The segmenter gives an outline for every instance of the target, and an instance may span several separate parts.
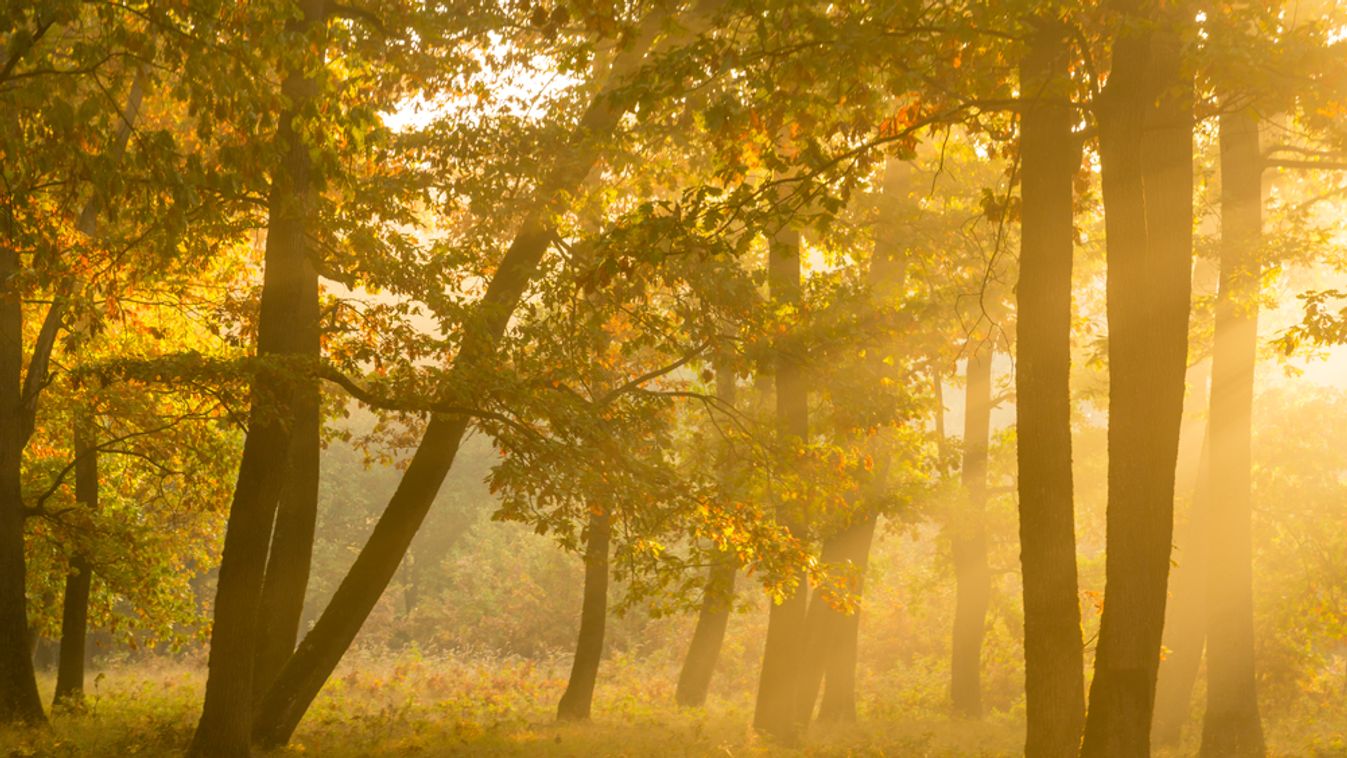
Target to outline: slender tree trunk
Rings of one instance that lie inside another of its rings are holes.
[[[71,572],[67,575],[63,600],[62,626],[58,670],[53,704],[79,705],[83,699],[89,600],[91,584],[92,566],[82,551],[77,549],[71,560]],[[86,418],[76,422],[74,451],[75,455],[75,499],[91,512],[98,508],[99,486],[97,443],[93,436],[93,425]]]
[[[1144,15],[1134,10],[1124,22],[1115,44],[1113,67],[1099,115],[1103,190],[1106,214],[1110,385],[1106,587],[1082,756],[1147,756],[1167,589],[1172,538],[1174,481],[1185,379],[1192,252],[1192,79],[1182,71],[1179,15]]]
[[[1080,147],[1071,132],[1073,114],[1069,99],[1067,30],[1052,21],[1041,21],[1020,70],[1021,86],[1026,102],[1021,118],[1022,235],[1017,301],[1016,384],[1018,486],[1024,614],[1026,721],[1025,755],[1034,758],[1074,755],[1078,750],[1084,722],[1083,648],[1076,559],[1072,463],[1070,375],[1071,286],[1073,261],[1073,178],[1080,165]]]
[[[466,415],[433,415],[399,485],[369,539],[314,626],[287,661],[260,705],[253,739],[264,747],[277,747],[287,742],[310,704],[340,660],[389,583],[453,463],[468,422]],[[476,310],[480,318],[467,321],[462,347],[445,381],[451,392],[475,372],[487,370],[509,320],[553,238],[552,212],[565,196],[581,184],[601,154],[598,140],[614,132],[626,110],[610,96],[636,74],[667,18],[658,12],[641,24],[639,34],[616,55],[607,86],[592,101],[566,148],[540,186],[537,207],[526,217]],[[681,33],[669,33],[668,44],[694,36],[709,25],[718,4],[708,0],[697,8]]]
[[[796,576],[797,583],[779,603],[773,603],[770,610],[753,724],[756,730],[786,744],[796,743],[802,734],[797,702],[801,678],[799,668],[806,640],[808,587],[802,572]],[[779,338],[775,348],[776,423],[778,438],[783,444],[808,442],[808,389],[803,370],[804,357],[786,335]],[[768,264],[768,280],[774,305],[799,308],[801,300],[800,232],[783,225],[771,240]],[[799,540],[806,539],[804,516],[800,503],[778,499],[777,521]]]
[[[1193,690],[1201,663],[1206,637],[1206,580],[1208,569],[1207,549],[1209,525],[1210,475],[1210,434],[1204,432],[1192,505],[1186,528],[1177,543],[1181,552],[1172,575],[1172,597],[1167,605],[1163,643],[1168,652],[1159,666],[1151,741],[1155,746],[1172,746],[1178,743],[1189,716]]]
[[[856,667],[858,658],[859,626],[864,579],[878,516],[877,504],[886,494],[890,457],[882,442],[868,446],[875,462],[870,478],[861,484],[862,507],[847,526],[824,539],[823,560],[829,564],[849,565],[855,582],[849,589],[857,604],[849,614],[840,613],[823,601],[821,591],[816,591],[808,609],[806,624],[806,647],[798,696],[798,711],[807,725],[818,702],[820,720],[852,721],[856,719]],[[876,224],[874,245],[868,275],[872,308],[877,313],[894,305],[901,297],[906,278],[906,258],[897,206],[904,200],[910,178],[909,166],[895,157],[887,161],[881,197],[882,207]],[[879,388],[886,376],[893,373],[891,359],[900,347],[890,333],[867,343],[866,358],[859,370]],[[854,434],[855,423],[842,421],[838,435]],[[824,690],[819,704],[819,691]]]
[[[848,615],[833,613],[836,619],[835,634],[827,644],[824,665],[823,691],[819,706],[818,717],[820,721],[841,722],[854,722],[857,718],[856,675],[861,609],[859,605]],[[870,552],[877,523],[877,512],[871,510],[862,516],[837,538],[837,550],[842,559],[853,563],[856,583],[852,590],[859,602],[863,593]],[[876,481],[886,483],[887,459],[882,463],[876,463]]]
[[[699,707],[705,703],[713,673],[718,659],[733,604],[735,579],[738,567],[736,557],[731,550],[716,551],[709,569],[698,619],[680,674],[675,695],[678,705],[686,707]],[[732,408],[735,402],[737,378],[733,372],[723,367],[717,367],[717,398],[723,406]],[[720,486],[729,488],[733,479],[731,472],[734,465],[729,445],[722,445],[720,464]]]
[[[253,677],[260,645],[262,592],[277,506],[287,474],[297,399],[294,360],[310,357],[307,325],[294,322],[297,315],[307,315],[309,290],[317,279],[305,236],[312,212],[314,184],[308,148],[293,124],[318,96],[318,82],[304,70],[289,71],[281,87],[292,106],[280,115],[275,141],[281,159],[272,180],[256,353],[263,360],[290,361],[290,365],[261,365],[253,381],[249,424],[227,525],[216,591],[206,689],[201,718],[189,750],[191,756],[247,756],[250,751],[254,701]],[[301,0],[302,18],[294,22],[294,31],[305,35],[323,24],[326,0]]]
[[[55,295],[44,319],[25,376],[22,298],[19,282],[22,263],[19,253],[7,244],[0,247],[0,723],[44,723],[46,718],[36,684],[31,657],[25,585],[24,520],[21,473],[23,452],[35,426],[38,400],[47,377],[47,367],[63,320],[65,299],[62,293]],[[124,153],[142,101],[147,69],[141,66],[133,80],[123,112],[122,124],[107,151],[110,158],[119,159]],[[96,196],[85,203],[76,222],[77,230],[89,237],[96,235],[101,204]],[[10,228],[7,233],[12,237],[17,230]]]
[[[1219,128],[1221,155],[1221,260],[1213,355],[1210,425],[1212,483],[1211,517],[1208,521],[1210,571],[1207,586],[1207,662],[1208,694],[1200,755],[1215,758],[1266,755],[1257,697],[1254,656],[1251,524],[1252,511],[1251,456],[1253,385],[1256,360],[1262,212],[1261,178],[1262,168],[1257,119],[1253,112],[1244,110],[1221,114]]]
[[[611,516],[606,510],[603,514],[591,514],[586,535],[585,572],[581,619],[575,656],[567,687],[558,706],[558,720],[584,720],[590,717],[593,694],[603,650],[607,612],[607,595],[609,580],[609,549],[611,533]]]
[[[305,379],[295,396],[288,468],[278,504],[261,597],[258,650],[254,671],[253,690],[255,702],[259,702],[294,649],[298,636],[310,571],[318,506],[322,423],[320,389],[315,378]],[[302,299],[292,317],[296,328],[302,330],[307,353],[316,364],[320,360],[318,284],[316,271],[310,270],[311,278],[302,283]]]
[[[962,473],[963,507],[957,509],[951,527],[952,553],[956,578],[956,603],[952,639],[950,696],[952,708],[960,716],[978,718],[982,715],[981,690],[981,653],[990,596],[990,571],[988,563],[985,515],[987,496],[987,464],[990,429],[992,352],[991,344],[976,345],[967,361]]]
[[[25,515],[21,483],[22,454],[27,438],[24,428],[24,403],[22,395],[23,347],[23,318],[21,296],[17,283],[21,263],[18,253],[7,247],[0,249],[0,348],[0,723],[45,722],[45,716],[38,692],[30,650],[27,615],[24,528]]]

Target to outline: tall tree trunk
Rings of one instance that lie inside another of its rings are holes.
[[[1192,78],[1182,72],[1180,29],[1185,22],[1177,15],[1142,14],[1132,7],[1115,41],[1113,67],[1099,112],[1103,191],[1106,213],[1110,387],[1106,589],[1082,752],[1083,756],[1147,756],[1166,597],[1172,539],[1174,480],[1184,392],[1192,255]]]
[[[797,704],[800,675],[799,666],[805,646],[808,585],[801,571],[796,577],[797,583],[779,603],[773,603],[770,610],[753,723],[755,729],[783,743],[792,744],[802,736]],[[788,335],[778,337],[775,347],[776,424],[778,440],[783,444],[808,442],[808,389],[803,369],[804,357]],[[783,224],[771,241],[768,262],[768,278],[773,304],[799,309],[801,301],[800,235],[798,231]],[[776,506],[778,522],[795,538],[803,541],[806,536],[803,509],[799,502],[779,499]]]
[[[987,497],[987,468],[992,398],[991,383],[992,351],[990,342],[975,346],[967,361],[964,417],[963,460],[961,471],[962,501],[956,509],[951,526],[952,554],[956,579],[956,604],[952,636],[950,696],[954,712],[963,717],[980,718],[982,713],[981,692],[981,654],[990,595],[990,571],[988,563],[985,516]]]
[[[27,616],[24,528],[25,513],[21,485],[22,455],[27,439],[24,428],[25,405],[21,390],[24,352],[22,298],[18,283],[21,264],[18,252],[7,246],[0,250],[0,345],[0,723],[46,721],[38,691],[30,652]]]
[[[698,707],[704,704],[733,606],[735,577],[738,569],[736,556],[729,550],[718,550],[714,555],[708,573],[697,623],[680,674],[675,695],[677,704],[686,707]],[[737,379],[734,372],[724,367],[717,367],[717,398],[724,407],[734,408]],[[719,465],[721,487],[730,487],[733,480],[731,472],[734,465],[732,453],[727,443],[722,445]]]
[[[1207,551],[1209,524],[1209,503],[1211,495],[1210,462],[1210,433],[1204,433],[1193,500],[1187,524],[1178,540],[1179,557],[1172,575],[1172,597],[1167,605],[1163,643],[1168,652],[1159,667],[1151,739],[1154,746],[1172,746],[1178,743],[1189,716],[1193,690],[1201,663],[1206,637],[1206,586],[1208,567]]]
[[[47,367],[63,320],[65,305],[64,293],[56,293],[41,326],[25,375],[21,276],[22,262],[18,252],[8,244],[0,246],[0,723],[24,722],[40,723],[46,720],[37,689],[29,647],[30,641],[25,587],[24,520],[21,473],[23,452],[35,426],[38,400],[47,378]],[[137,72],[129,89],[120,127],[109,147],[108,156],[118,160],[124,153],[140,109],[148,68],[143,66]],[[89,237],[96,235],[101,205],[97,195],[85,203],[76,222],[77,230]],[[7,231],[11,237],[18,231],[11,228]]]
[[[607,596],[609,580],[609,551],[611,532],[611,514],[607,510],[601,514],[591,514],[586,534],[585,569],[581,619],[575,656],[567,687],[558,705],[558,720],[584,720],[590,717],[593,694],[603,650],[607,613]]]
[[[1021,116],[1022,235],[1017,290],[1016,389],[1020,558],[1023,578],[1026,716],[1025,756],[1032,758],[1074,755],[1078,750],[1084,722],[1083,648],[1074,527],[1070,385],[1070,348],[1073,247],[1073,178],[1080,165],[1079,145],[1071,131],[1074,116],[1069,98],[1067,30],[1051,20],[1041,20],[1020,70],[1021,87],[1026,103]]]
[[[81,547],[77,548],[71,559],[71,572],[67,575],[64,595],[58,672],[53,704],[65,703],[76,706],[83,700],[89,601],[92,567]],[[91,421],[83,417],[75,424],[75,500],[91,511],[97,510],[99,493],[98,455]]]
[[[253,675],[254,702],[259,702],[294,649],[298,636],[310,571],[318,506],[322,425],[320,389],[315,378],[306,378],[295,394],[288,466],[277,509],[260,601],[258,650]],[[307,271],[311,277],[302,284],[302,299],[293,315],[294,328],[301,330],[306,352],[316,365],[320,360],[318,283],[316,271]]]
[[[306,238],[315,190],[307,144],[294,127],[318,97],[318,81],[300,66],[288,72],[281,87],[291,106],[280,114],[275,143],[280,160],[271,182],[262,292],[258,321],[257,356],[263,360],[253,380],[249,423],[226,530],[218,578],[203,711],[188,753],[193,756],[242,756],[250,753],[254,700],[253,677],[260,645],[262,591],[278,501],[286,478],[296,407],[296,360],[310,358],[309,326],[296,318],[307,319],[309,296],[317,276]],[[322,26],[326,0],[300,0],[301,17],[291,27],[297,33],[306,36]]]
[[[1262,164],[1256,115],[1248,110],[1222,113],[1219,124],[1221,155],[1221,244],[1220,283],[1215,316],[1210,423],[1212,491],[1208,524],[1210,568],[1207,587],[1207,705],[1200,755],[1212,757],[1262,756],[1266,753],[1257,698],[1254,658],[1251,523],[1251,455],[1253,384],[1256,360],[1262,206],[1261,182]]]
[[[855,582],[849,589],[857,602],[849,615],[837,611],[823,601],[821,591],[815,591],[806,618],[806,647],[797,699],[800,716],[806,724],[812,717],[815,704],[819,703],[819,718],[832,721],[854,721],[856,717],[856,668],[858,657],[860,606],[868,560],[878,516],[878,504],[887,492],[890,455],[882,442],[867,445],[875,461],[871,476],[861,484],[862,506],[843,529],[824,538],[823,559],[827,564],[849,565]],[[881,196],[882,206],[875,230],[874,248],[867,273],[871,307],[876,314],[893,306],[902,296],[907,264],[902,235],[904,231],[896,210],[906,195],[911,175],[908,165],[895,157],[886,163]],[[892,374],[893,355],[900,347],[890,333],[881,331],[881,336],[867,343],[866,358],[859,370],[879,388],[887,375]],[[838,435],[853,434],[855,424],[844,420],[839,424]]]
[[[390,581],[454,461],[469,420],[467,415],[433,415],[400,483],[370,537],[320,617],[282,669],[259,708],[253,739],[264,747],[277,747],[287,742],[311,702],[335,668]],[[657,11],[642,23],[636,37],[623,47],[614,60],[608,82],[583,114],[570,142],[539,187],[536,207],[525,219],[476,309],[479,318],[467,320],[461,349],[444,384],[452,392],[476,372],[487,371],[510,318],[556,233],[550,218],[560,202],[584,180],[601,154],[600,140],[613,133],[626,110],[612,96],[638,72],[654,40],[667,24],[668,17]],[[713,0],[704,0],[679,32],[668,33],[665,46],[690,38],[708,27],[719,4]]]

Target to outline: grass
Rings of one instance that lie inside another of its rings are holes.
[[[598,756],[1017,756],[1023,729],[1018,712],[995,712],[982,721],[956,721],[938,712],[917,710],[898,693],[885,700],[886,687],[868,689],[861,723],[843,727],[814,726],[801,747],[788,750],[762,741],[748,727],[753,703],[740,681],[722,682],[704,709],[673,708],[673,666],[619,657],[604,664],[591,723],[557,724],[553,711],[565,683],[566,659],[542,661],[469,655],[425,657],[412,653],[390,659],[354,654],[328,684],[305,719],[290,746],[272,756]],[[0,756],[166,756],[178,754],[188,742],[199,708],[204,675],[200,667],[163,660],[114,667],[90,677],[87,705],[81,712],[55,712],[47,730],[0,729]],[[1308,715],[1299,722],[1269,724],[1269,736],[1275,756],[1347,756],[1341,734]],[[1168,755],[1191,755],[1192,745]]]

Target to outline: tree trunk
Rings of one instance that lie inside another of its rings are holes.
[[[1185,381],[1192,252],[1192,78],[1183,72],[1178,28],[1185,22],[1176,15],[1143,17],[1135,11],[1129,13],[1115,43],[1113,67],[1099,113],[1103,193],[1106,213],[1110,387],[1106,587],[1082,756],[1147,756],[1165,607],[1172,538],[1174,481]]]
[[[1247,110],[1222,113],[1219,124],[1221,155],[1221,243],[1220,284],[1215,315],[1210,422],[1212,494],[1208,524],[1210,569],[1207,586],[1207,664],[1208,694],[1200,755],[1225,757],[1262,756],[1266,753],[1257,698],[1254,658],[1251,523],[1251,456],[1253,385],[1256,360],[1262,209],[1261,179],[1262,167],[1256,114]]]
[[[1180,554],[1171,578],[1172,596],[1167,606],[1163,643],[1168,652],[1159,667],[1151,740],[1155,746],[1172,746],[1178,743],[1189,716],[1193,689],[1201,662],[1206,638],[1206,586],[1208,567],[1207,549],[1208,515],[1211,485],[1210,472],[1210,434],[1204,432],[1192,505],[1186,528],[1177,543]]]
[[[254,702],[253,676],[260,649],[262,592],[278,501],[286,478],[298,397],[294,360],[310,358],[308,318],[309,291],[317,280],[306,237],[315,190],[307,144],[294,127],[318,95],[318,82],[301,69],[288,72],[281,88],[291,104],[280,116],[275,142],[281,160],[272,178],[256,353],[263,361],[253,380],[249,424],[227,525],[217,584],[204,705],[188,755],[197,756],[247,756],[250,750]],[[323,23],[326,0],[301,0],[302,18],[293,23],[294,32],[306,34]]]
[[[23,346],[23,319],[21,295],[17,283],[21,264],[18,252],[6,247],[0,250],[0,348],[0,723],[45,722],[45,716],[38,691],[30,651],[27,615],[24,528],[25,513],[21,485],[22,455],[27,439],[24,428],[24,400],[22,396]]]
[[[878,515],[877,504],[886,495],[890,457],[882,442],[867,445],[875,461],[871,477],[861,485],[862,508],[847,526],[824,539],[823,560],[829,564],[849,564],[856,580],[850,590],[857,602],[851,614],[842,614],[822,601],[821,593],[816,591],[806,618],[806,647],[798,696],[798,712],[806,725],[812,717],[822,687],[823,695],[818,718],[833,721],[856,721],[856,675],[861,597]],[[897,205],[905,199],[911,172],[905,162],[891,157],[886,164],[881,196],[883,203],[875,230],[874,247],[867,276],[872,307],[876,313],[900,300],[906,279],[906,258],[902,235],[905,231],[898,217]],[[879,388],[884,378],[894,372],[886,362],[900,348],[890,334],[885,334],[867,345],[866,358],[859,370]],[[839,423],[838,435],[854,434],[854,424]]]
[[[956,509],[951,526],[952,554],[956,579],[956,603],[952,639],[950,696],[953,712],[963,717],[980,718],[982,714],[981,691],[981,652],[990,597],[990,571],[988,563],[985,515],[987,496],[987,467],[992,399],[991,372],[993,355],[990,343],[975,346],[967,360],[963,452],[961,475],[963,507]]]
[[[586,535],[585,572],[581,619],[575,656],[567,687],[558,706],[558,720],[584,720],[590,717],[594,689],[603,649],[607,612],[607,596],[609,580],[609,549],[611,533],[611,515],[606,511],[601,514],[591,514]]]
[[[285,745],[311,702],[340,660],[389,583],[453,463],[468,422],[467,416],[434,414],[394,494],[369,539],[314,626],[290,657],[263,699],[254,730],[254,741],[267,748]],[[479,318],[466,321],[462,348],[444,383],[451,392],[475,372],[486,370],[510,318],[556,232],[550,218],[558,204],[584,180],[601,154],[597,140],[613,133],[626,110],[611,97],[637,73],[656,36],[668,19],[658,12],[642,23],[638,37],[622,48],[613,64],[607,85],[590,104],[566,148],[540,186],[536,208],[528,215],[505,255],[476,310]],[[716,4],[708,0],[700,6],[682,34],[670,34],[667,40],[684,39],[709,25]]]
[[[92,568],[82,549],[77,547],[71,559],[71,572],[67,575],[64,595],[58,672],[53,704],[79,705],[83,699],[89,600]],[[76,422],[74,452],[75,456],[75,500],[91,511],[98,509],[99,483],[97,450],[92,425],[86,418]]]
[[[315,379],[307,378],[295,394],[288,467],[277,509],[261,596],[258,649],[253,676],[254,701],[259,702],[294,649],[298,636],[310,571],[318,506],[322,423],[320,389]],[[315,363],[321,360],[317,271],[309,271],[311,278],[302,283],[302,301],[292,318],[297,329],[302,329],[307,353]]]
[[[1016,372],[1017,448],[1020,553],[1023,583],[1026,715],[1025,756],[1033,758],[1074,755],[1078,751],[1084,720],[1083,654],[1074,526],[1070,388],[1069,383],[1073,245],[1073,178],[1080,165],[1079,143],[1070,132],[1074,116],[1069,97],[1067,30],[1052,21],[1041,21],[1019,72],[1026,105],[1021,116],[1022,235],[1017,300]]]
[[[802,734],[797,705],[800,678],[799,666],[805,647],[808,586],[801,571],[795,578],[796,583],[779,603],[773,603],[770,610],[753,724],[756,730],[786,744],[796,743]],[[803,370],[804,357],[786,336],[780,336],[775,346],[776,427],[779,442],[803,444],[808,441],[808,389]],[[774,305],[799,308],[801,301],[800,234],[786,224],[771,239],[768,261],[768,280]],[[805,540],[804,514],[800,503],[777,499],[777,520],[795,538]]]
[[[858,598],[858,605],[850,615],[832,614],[836,617],[835,636],[827,643],[824,670],[823,691],[818,713],[819,721],[854,722],[857,718],[856,674],[861,610],[859,599],[863,593],[870,552],[877,523],[877,513],[871,509],[837,538],[839,556],[853,564],[856,578],[852,591]],[[877,481],[884,482],[888,466],[887,461],[875,467]]]
[[[678,705],[686,707],[699,707],[705,703],[710,683],[721,648],[733,604],[735,579],[738,567],[736,556],[729,550],[718,550],[713,557],[703,595],[702,604],[692,639],[680,673],[675,696]],[[724,407],[734,408],[737,378],[733,372],[722,367],[717,370],[717,398]],[[733,480],[731,472],[734,465],[730,447],[726,443],[722,447],[720,465],[720,485],[728,488]]]

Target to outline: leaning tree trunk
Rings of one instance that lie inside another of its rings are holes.
[[[53,704],[78,705],[83,701],[88,619],[88,608],[91,585],[92,567],[82,547],[77,547],[71,559],[70,571],[66,579],[63,607],[58,673]],[[76,422],[74,451],[75,457],[75,500],[91,512],[98,510],[99,482],[97,449],[92,424],[88,419],[82,418]]]
[[[753,723],[755,729],[786,744],[797,742],[801,732],[797,703],[800,676],[798,666],[804,651],[808,588],[802,571],[795,576],[796,583],[779,603],[773,603],[770,610]],[[808,388],[803,369],[803,356],[788,336],[780,336],[775,346],[776,423],[778,440],[781,444],[805,444],[808,439]],[[784,224],[771,240],[768,262],[768,279],[773,302],[777,305],[799,309],[801,301],[800,234]],[[777,521],[796,539],[805,540],[804,514],[800,502],[777,499]]]
[[[1073,178],[1080,165],[1079,144],[1071,133],[1073,119],[1068,72],[1070,50],[1065,27],[1044,19],[1020,68],[1021,88],[1026,103],[1021,116],[1022,231],[1017,296],[1016,389],[1020,557],[1023,582],[1026,715],[1025,755],[1031,758],[1075,755],[1084,723],[1083,649],[1077,573],[1073,491],[1070,388],[1069,384],[1073,245]]]
[[[845,615],[837,614],[832,638],[826,642],[822,696],[819,703],[818,717],[819,721],[854,722],[857,718],[856,672],[857,667],[861,610],[859,603],[852,613]],[[841,534],[835,537],[837,553],[842,560],[851,562],[855,574],[855,584],[850,590],[859,600],[863,594],[871,547],[877,524],[877,512],[871,510],[862,515]],[[876,489],[882,488],[887,481],[888,463],[886,459],[875,464]]]
[[[988,563],[985,515],[987,499],[987,467],[992,399],[991,372],[993,355],[990,343],[975,346],[967,360],[964,417],[963,458],[961,472],[962,502],[956,507],[950,528],[952,552],[956,581],[956,604],[952,636],[950,693],[953,712],[963,717],[980,718],[982,714],[981,691],[981,654],[990,595],[990,571]]]
[[[868,561],[878,517],[877,504],[882,501],[887,487],[890,455],[881,442],[868,446],[875,460],[872,474],[861,486],[861,506],[844,528],[824,539],[823,560],[829,564],[849,565],[855,581],[848,589],[857,602],[849,614],[841,613],[822,600],[821,591],[816,591],[807,613],[806,630],[807,645],[797,697],[799,717],[807,724],[818,701],[820,720],[849,721],[856,720],[856,668],[858,657],[860,607]],[[875,230],[874,246],[868,273],[871,307],[876,314],[892,307],[901,298],[906,276],[906,259],[901,236],[903,229],[896,210],[904,198],[910,176],[907,165],[896,157],[887,161],[881,195],[883,206]],[[893,354],[900,348],[890,331],[880,330],[880,337],[866,345],[866,359],[858,370],[879,389],[885,377],[892,374]],[[843,422],[837,433],[843,435],[855,432],[855,423]],[[839,417],[845,417],[844,409],[839,409]],[[820,687],[824,695],[819,703]]]
[[[1177,561],[1171,576],[1171,596],[1166,609],[1163,645],[1167,653],[1159,665],[1151,738],[1153,746],[1173,746],[1178,744],[1190,714],[1193,689],[1197,679],[1206,640],[1206,587],[1208,564],[1206,555],[1210,490],[1209,434],[1204,431],[1192,504],[1186,526],[1176,538]]]
[[[306,317],[309,291],[317,277],[305,235],[312,213],[314,180],[308,148],[294,124],[318,97],[318,81],[303,69],[288,72],[281,88],[291,106],[280,114],[275,140],[280,162],[272,178],[257,341],[260,364],[253,380],[249,424],[228,519],[217,584],[203,711],[188,753],[193,756],[237,756],[249,754],[255,701],[253,679],[258,654],[262,592],[277,505],[287,473],[296,404],[296,361],[310,357],[307,325],[295,323],[296,314]],[[294,22],[293,29],[304,36],[322,27],[326,0],[302,0],[302,18]]]
[[[675,694],[676,704],[686,707],[698,707],[705,703],[713,673],[720,653],[733,604],[735,579],[738,568],[737,559],[732,550],[715,551],[708,573],[697,623],[680,674]],[[722,407],[734,408],[737,378],[732,370],[722,366],[717,368],[717,398]],[[734,480],[732,473],[734,465],[732,452],[727,441],[722,447],[719,463],[721,488],[729,488]]]
[[[1251,455],[1253,384],[1256,361],[1262,206],[1261,183],[1262,167],[1256,114],[1248,110],[1222,113],[1219,124],[1221,156],[1221,256],[1213,354],[1210,423],[1212,486],[1208,532],[1209,566],[1207,589],[1207,706],[1203,726],[1201,756],[1224,757],[1262,756],[1266,753],[1257,698],[1254,655],[1251,524]]]
[[[1183,72],[1178,16],[1143,15],[1134,11],[1127,18],[1115,44],[1113,68],[1100,110],[1100,145],[1107,242],[1107,295],[1110,379],[1106,586],[1082,756],[1147,756],[1166,599],[1172,539],[1174,482],[1185,380],[1192,253],[1192,78]]]
[[[605,510],[602,514],[592,513],[587,527],[584,558],[585,568],[581,618],[576,650],[567,687],[560,701],[557,714],[559,720],[584,720],[590,717],[594,689],[603,649],[607,614],[607,596],[609,580],[609,549],[611,534],[611,514]]]
[[[288,660],[260,704],[253,739],[265,748],[285,745],[310,704],[345,653],[394,574],[453,463],[469,421],[466,415],[433,415],[399,485],[369,539],[316,623]],[[568,194],[581,184],[601,155],[600,140],[614,132],[627,108],[613,97],[640,69],[656,37],[669,20],[663,13],[655,12],[641,26],[638,35],[616,55],[606,87],[597,95],[581,118],[571,140],[540,185],[535,209],[526,217],[476,309],[476,317],[467,319],[461,347],[444,383],[451,393],[476,373],[487,370],[512,315],[556,233],[551,217]],[[716,0],[703,0],[680,33],[670,32],[665,46],[699,33],[709,25],[717,7]]]

